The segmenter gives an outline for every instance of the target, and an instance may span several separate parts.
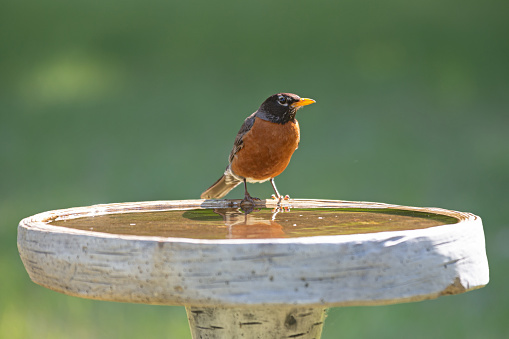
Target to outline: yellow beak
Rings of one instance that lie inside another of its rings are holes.
[[[300,107],[312,104],[316,102],[315,100],[308,98],[301,98],[300,100],[290,105],[293,107],[300,108]]]

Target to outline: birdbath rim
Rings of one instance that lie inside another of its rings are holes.
[[[452,211],[436,208],[421,208],[378,203],[305,199],[289,201],[292,207],[334,207],[397,208],[452,216],[458,219],[457,223],[412,230],[360,234],[268,239],[229,239],[213,240],[107,234],[48,225],[55,218],[118,213],[122,210],[132,212],[152,210],[159,211],[169,208],[187,209],[228,207],[236,203],[229,200],[208,201],[204,200],[165,201],[106,204],[44,212],[22,220],[18,228],[18,246],[21,258],[32,280],[41,285],[65,294],[87,298],[113,301],[171,305],[191,305],[236,307],[300,305],[321,307],[388,304],[436,298],[442,295],[461,293],[482,287],[488,283],[489,275],[481,218],[470,213]],[[269,200],[264,203],[265,208],[275,206],[275,202]]]

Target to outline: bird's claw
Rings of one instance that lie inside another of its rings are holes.
[[[240,204],[242,205],[246,203],[249,203],[253,205],[256,205],[256,201],[260,201],[261,199],[254,197],[249,196],[251,195],[245,195],[244,199],[242,200]]]
[[[251,213],[254,212],[258,212],[261,210],[256,208],[255,209],[255,204],[244,204],[246,205],[241,205],[239,209],[238,210],[246,215]]]
[[[286,212],[290,212],[291,210],[291,208],[287,206],[278,206],[273,209],[272,208],[272,213]]]
[[[281,202],[281,200],[286,200],[286,201],[290,200],[290,196],[289,195],[285,195],[283,198],[282,196],[278,197],[274,194],[272,194],[271,198],[275,200],[279,200],[277,201]]]

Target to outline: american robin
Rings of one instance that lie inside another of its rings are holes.
[[[241,203],[248,202],[254,204],[254,200],[260,200],[250,196],[247,190],[247,182],[254,183],[270,180],[277,199],[281,202],[281,197],[274,183],[274,178],[283,172],[289,163],[292,155],[298,147],[300,139],[300,131],[298,122],[295,117],[297,110],[303,106],[315,103],[315,99],[301,98],[297,95],[289,93],[278,93],[267,98],[255,112],[246,118],[235,139],[233,148],[229,156],[229,163],[222,177],[215,182],[211,187],[201,194],[201,199],[218,199],[223,197],[234,188],[243,182],[245,187],[245,196]]]

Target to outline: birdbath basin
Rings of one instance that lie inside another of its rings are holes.
[[[425,300],[464,292],[482,287],[488,283],[489,274],[482,223],[480,218],[472,214],[435,208],[419,208],[378,203],[320,200],[285,200],[283,208],[277,209],[273,200],[262,201],[251,214],[243,212],[235,200],[187,200],[108,204],[44,212],[21,220],[18,229],[18,246],[21,258],[30,277],[37,284],[68,295],[108,301],[185,306],[193,338],[320,338],[327,308],[340,306],[379,305]]]

